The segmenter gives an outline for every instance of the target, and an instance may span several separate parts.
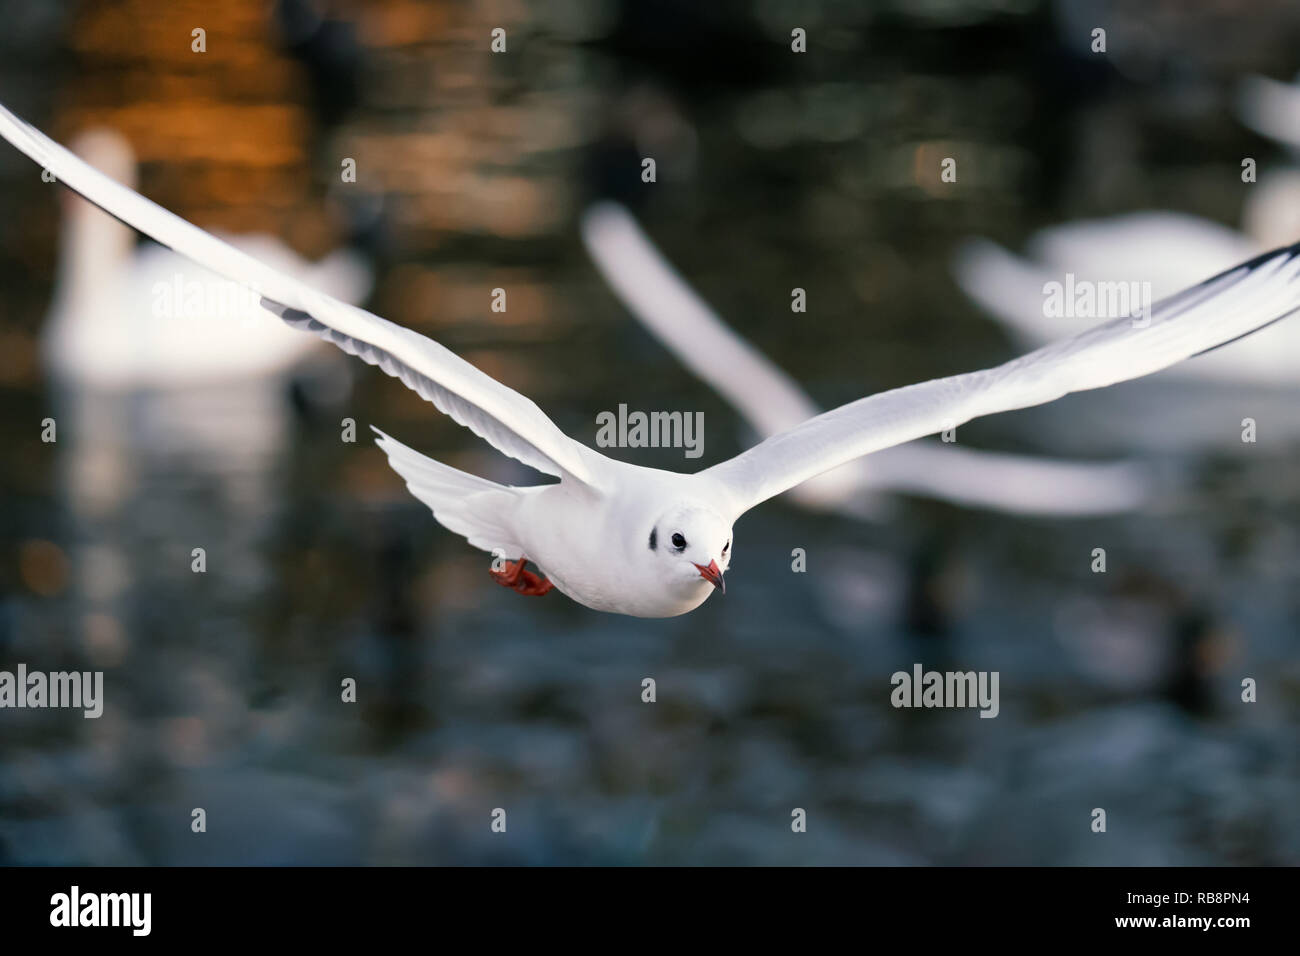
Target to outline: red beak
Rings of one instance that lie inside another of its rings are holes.
[[[711,561],[707,566],[695,564],[700,573],[701,577],[708,581],[725,595],[725,583],[722,572],[718,567],[716,561]]]

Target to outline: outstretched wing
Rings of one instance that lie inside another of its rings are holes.
[[[0,135],[53,174],[56,179],[118,219],[207,268],[247,286],[261,296],[264,305],[297,328],[315,333],[395,377],[505,454],[543,472],[594,484],[586,456],[532,401],[490,377],[438,343],[359,308],[330,297],[236,249],[104,175],[0,105]]]
[[[592,205],[582,216],[582,235],[589,254],[620,299],[688,368],[730,402],[762,438],[799,426],[822,411],[794,380],[730,327],[686,282],[647,237],[630,213],[620,205],[606,200]],[[1140,468],[1129,463],[1093,464],[982,451],[932,442],[911,442],[876,454],[868,461],[856,460],[792,488],[791,493],[807,507],[833,507],[860,516],[872,514],[869,497],[880,490],[909,492],[976,507],[986,507],[1019,514],[1084,515],[1131,509],[1145,500],[1147,479]],[[1034,298],[1042,301],[1037,285]]]
[[[772,437],[744,453],[704,472],[728,489],[737,515],[773,496],[849,460],[958,425],[984,415],[1047,403],[1065,395],[1144,376],[1254,332],[1300,310],[1300,243],[1258,257],[1154,305],[1148,317],[1116,319],[1044,347],[995,368],[924,382],[860,399]]]

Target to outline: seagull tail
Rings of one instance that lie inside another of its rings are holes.
[[[376,443],[386,454],[390,465],[405,481],[412,494],[430,508],[436,520],[449,530],[464,537],[472,546],[513,559],[523,554],[523,550],[502,520],[511,514],[520,491],[455,469],[419,453],[372,426],[377,436]]]

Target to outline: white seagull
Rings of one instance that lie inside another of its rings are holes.
[[[968,506],[989,508],[1016,514],[1091,515],[1124,511],[1139,507],[1147,498],[1149,478],[1140,466],[1124,463],[1086,464],[975,450],[929,441],[906,443],[848,463],[794,487],[789,494],[800,506],[874,520],[881,518],[877,495],[888,492],[913,493]],[[794,380],[730,327],[688,284],[656,248],[627,209],[616,202],[604,201],[591,205],[581,217],[581,232],[587,251],[619,299],[688,368],[733,405],[761,440],[802,424],[823,411]]]
[[[428,505],[439,522],[481,549],[514,559],[493,576],[524,593],[543,594],[553,586],[589,608],[644,617],[669,617],[691,611],[721,587],[733,553],[732,525],[757,504],[848,461],[990,414],[1049,402],[1066,394],[1143,376],[1260,329],[1300,309],[1300,245],[1265,254],[1159,303],[1148,323],[1114,320],[994,368],[920,383],[862,398],[782,432],[730,460],[690,475],[619,463],[565,436],[535,404],[424,336],[328,296],[259,262],[108,178],[0,106],[0,134],[71,188],[118,218],[207,268],[255,287],[266,306],[295,327],[318,334],[400,380],[501,451],[560,480],[535,487],[505,487],[445,466],[380,433],[379,443],[414,495]],[[532,560],[550,580],[525,570],[525,560]]]

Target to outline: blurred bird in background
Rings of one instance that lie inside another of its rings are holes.
[[[43,353],[51,375],[60,385],[110,390],[195,388],[215,385],[246,386],[250,380],[286,377],[296,365],[322,350],[267,314],[252,295],[168,249],[150,242],[137,246],[133,230],[80,199],[70,198],[65,205],[57,281],[43,331]],[[373,282],[370,265],[358,251],[343,246],[315,263],[305,261],[276,237],[264,235],[222,236],[236,247],[353,305],[365,300]],[[73,151],[120,182],[134,186],[136,179],[134,158],[124,137],[102,128],[84,133],[76,139]]]
[[[1288,163],[1278,167],[1271,163],[1255,182],[1246,183],[1240,231],[1194,215],[1165,211],[1132,212],[1111,218],[1068,223],[1041,230],[1029,239],[1025,256],[1018,256],[986,239],[974,239],[960,246],[954,258],[953,272],[961,288],[1021,344],[1034,348],[1063,334],[1074,333],[1100,321],[1099,317],[1048,315],[1044,307],[1045,286],[1071,274],[1075,280],[1096,283],[1140,282],[1149,284],[1151,301],[1159,301],[1183,288],[1198,275],[1213,274],[1276,246],[1290,244],[1300,237],[1300,169]],[[1268,387],[1300,388],[1300,328],[1281,322],[1270,329],[1167,370],[1160,377]],[[1284,145],[1300,147],[1300,85],[1279,83],[1263,77],[1248,77],[1240,86],[1237,111],[1245,124]]]

